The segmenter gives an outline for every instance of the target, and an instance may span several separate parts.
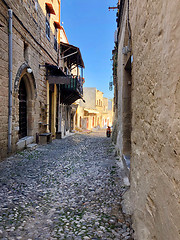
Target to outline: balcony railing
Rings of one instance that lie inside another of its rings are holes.
[[[65,84],[61,85],[61,95],[60,99],[61,103],[70,105],[71,104],[75,102],[77,100],[81,98],[82,98],[83,92],[83,78],[79,77],[72,76],[70,80],[70,84]]]
[[[69,89],[77,91],[81,96],[83,93],[83,79],[80,77],[73,77],[75,76],[71,77],[70,84],[68,85],[64,85],[65,89]]]

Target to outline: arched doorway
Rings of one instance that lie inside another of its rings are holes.
[[[37,95],[36,90],[36,85],[34,76],[31,68],[25,63],[23,64],[22,64],[18,70],[15,80],[14,85],[15,100],[17,108],[14,112],[18,114],[17,117],[19,120],[19,127],[18,138],[16,141],[23,138],[27,136],[35,136],[34,122],[35,116],[35,100]]]
[[[26,79],[22,78],[19,86],[19,96],[18,94],[19,102],[19,138],[23,138],[23,137],[27,136],[27,93],[25,84],[25,80]]]

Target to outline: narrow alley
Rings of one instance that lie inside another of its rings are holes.
[[[69,239],[100,239],[104,240],[117,239],[133,239],[133,233],[130,216],[123,214],[121,208],[122,195],[127,189],[123,182],[124,172],[118,167],[112,144],[110,139],[105,137],[105,131],[100,131],[88,134],[76,134],[60,140],[56,139],[51,144],[39,146],[33,151],[22,151],[12,156],[0,163],[0,239],[7,240],[11,240],[20,239],[24,240]]]

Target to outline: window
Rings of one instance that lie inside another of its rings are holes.
[[[50,13],[46,13],[46,36],[50,42]]]
[[[57,34],[58,30],[59,29],[55,28],[54,41],[54,48],[57,53]]]

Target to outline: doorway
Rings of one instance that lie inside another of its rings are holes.
[[[124,41],[124,47],[129,50],[123,54],[123,69],[122,98],[122,122],[123,128],[122,132],[123,136],[123,155],[127,157],[126,158],[130,159],[131,153],[131,139],[132,125],[131,121],[132,121],[131,101],[132,87],[131,89],[132,79],[132,72],[131,74],[132,68],[132,54],[131,44],[130,27],[128,22],[127,21],[126,25]]]
[[[19,102],[19,139],[20,139],[27,136],[27,93],[25,83],[25,81],[24,76],[21,80],[19,88],[19,96],[18,94]]]
[[[18,140],[28,136],[34,136],[35,134],[35,130],[34,126],[36,114],[35,116],[35,100],[37,96],[35,79],[34,76],[33,72],[29,73],[27,71],[28,68],[32,69],[25,63],[23,63],[18,70],[15,80],[14,84],[15,104],[16,107],[15,112],[19,124],[18,129],[18,136],[14,135],[14,136],[16,140],[14,141],[18,141]]]
[[[51,88],[49,91],[49,130],[51,133],[52,127],[51,128],[52,123],[52,96],[53,92]]]

